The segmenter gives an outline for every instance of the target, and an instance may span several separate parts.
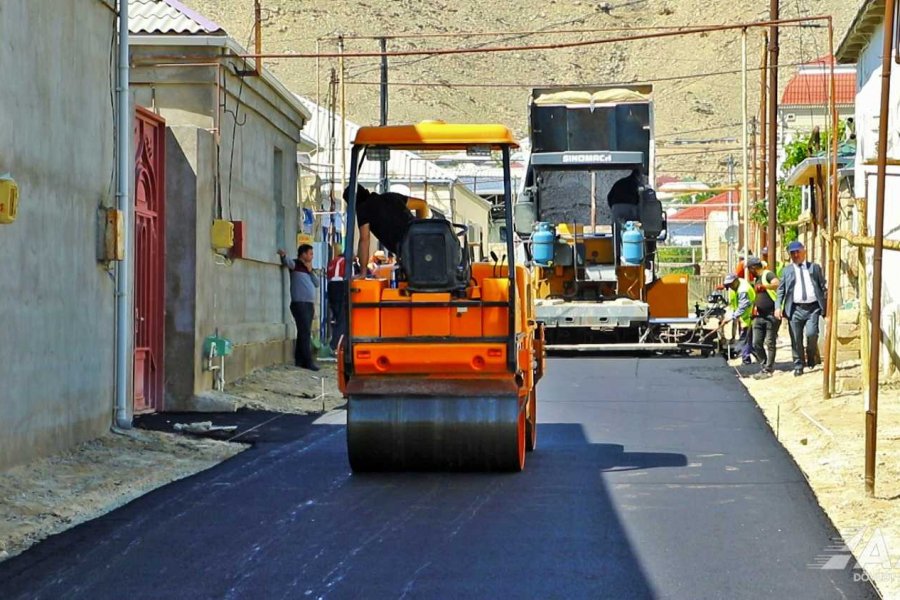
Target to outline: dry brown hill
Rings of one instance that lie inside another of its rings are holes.
[[[659,145],[658,173],[707,180],[723,180],[727,169],[719,163],[733,153],[740,174],[741,75],[737,72],[741,67],[741,33],[735,31],[664,39],[636,41],[568,49],[468,55],[397,58],[391,60],[390,120],[399,122],[438,118],[450,121],[497,121],[507,123],[523,136],[526,132],[526,104],[529,85],[655,81],[656,134]],[[768,17],[767,0],[522,0],[518,1],[428,0],[264,0],[264,50],[271,52],[314,51],[317,38],[344,35],[385,35],[490,31],[515,32],[539,30],[616,28],[620,31],[534,35],[398,39],[389,41],[389,49],[545,44],[635,34],[640,28],[749,22]],[[378,58],[347,60],[347,117],[364,124],[378,122]],[[241,44],[250,40],[253,0],[185,0],[188,5],[222,24]],[[782,64],[799,63],[828,53],[825,28],[794,28],[782,30]],[[783,0],[782,17],[834,14],[838,39],[849,23],[856,4],[841,0]],[[295,92],[316,98],[316,68],[314,60],[267,60],[267,65]],[[762,33],[755,29],[748,35],[750,68],[759,67]],[[750,71],[750,116],[758,114],[759,71]],[[347,51],[377,50],[376,40],[347,40]],[[321,97],[324,104],[332,60],[320,62]],[[676,141],[724,140],[733,142],[675,145]],[[780,77],[782,87],[794,70],[786,67]],[[323,51],[336,49],[333,41],[320,42]]]

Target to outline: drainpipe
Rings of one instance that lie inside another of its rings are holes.
[[[128,409],[128,383],[129,367],[132,363],[129,353],[129,341],[130,321],[132,321],[129,275],[133,261],[131,241],[133,224],[133,213],[129,194],[131,165],[130,138],[131,131],[129,93],[129,58],[128,0],[119,0],[119,58],[117,133],[118,158],[117,181],[117,206],[122,215],[124,223],[123,230],[124,260],[117,263],[116,270],[115,410],[115,423],[118,428],[131,428],[132,424]]]

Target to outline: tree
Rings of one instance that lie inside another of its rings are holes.
[[[821,140],[817,145],[813,139],[815,134],[809,134],[785,145],[785,160],[782,166],[782,172],[778,182],[777,201],[777,223],[782,224],[796,221],[800,216],[802,205],[802,196],[801,187],[785,186],[785,178],[794,168],[815,153],[816,146],[821,149],[818,153],[830,151],[831,131],[827,131],[821,135]],[[761,225],[766,225],[768,221],[768,207],[765,199],[756,203],[751,210],[751,219]],[[797,238],[798,232],[795,226],[786,227],[782,225],[783,231],[783,239],[785,243],[792,241]],[[838,125],[838,139],[843,139],[846,122],[840,121]]]

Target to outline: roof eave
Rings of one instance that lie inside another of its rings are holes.
[[[131,34],[131,45],[164,46],[188,46],[222,48],[239,57],[247,54],[246,50],[241,47],[234,39],[224,34],[208,35],[184,34],[156,35],[150,34]],[[313,115],[308,108],[273,75],[264,68],[261,77],[278,95],[301,115],[306,123]]]
[[[883,20],[884,0],[866,0],[861,6],[845,36],[841,41],[835,54],[837,61],[843,64],[852,64],[858,62],[862,51],[866,46],[871,37]]]

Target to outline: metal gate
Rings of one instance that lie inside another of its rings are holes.
[[[134,242],[135,260],[134,391],[133,408],[135,414],[158,411],[163,408],[164,384],[165,221],[164,216],[165,192],[164,186],[165,178],[165,121],[157,115],[137,106],[135,125],[135,213]]]

